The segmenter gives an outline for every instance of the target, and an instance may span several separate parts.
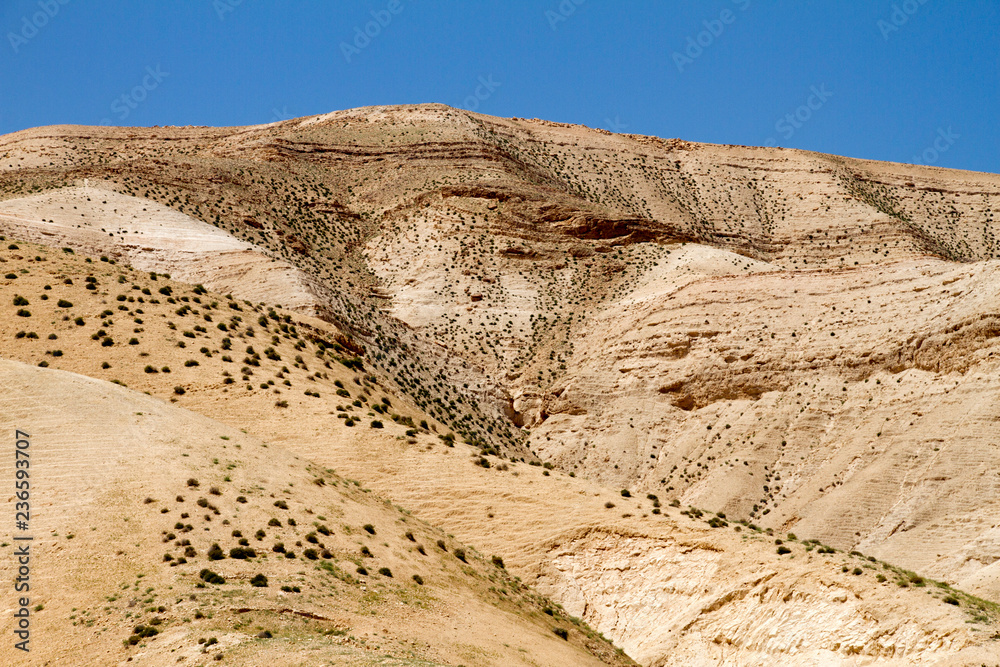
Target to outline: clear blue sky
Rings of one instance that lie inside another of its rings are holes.
[[[708,142],[786,146],[859,157],[1000,172],[1000,3],[995,0],[844,0],[833,2],[740,0],[668,1],[555,0],[488,2],[473,0],[361,0],[354,2],[231,0],[1,0],[0,11],[0,133],[55,123],[142,125],[244,125],[367,105],[436,102],[502,116],[537,117],[622,131]],[[374,37],[355,38],[365,27]]]

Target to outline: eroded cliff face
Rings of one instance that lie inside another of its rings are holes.
[[[121,261],[140,270],[169,274],[176,279],[256,302],[267,301],[309,314],[319,313],[322,289],[309,275],[285,261],[273,259],[259,246],[243,241],[212,225],[145,198],[122,195],[106,183],[91,183],[86,179],[85,185],[64,187],[54,191],[0,202],[0,231],[12,237]]]
[[[995,562],[999,453],[993,437],[998,411],[997,262],[958,265],[934,261],[898,263],[881,269],[789,274],[785,272],[757,273],[752,280],[710,275],[658,294],[646,294],[592,317],[582,331],[567,375],[537,401],[544,418],[532,432],[533,449],[562,466],[607,482],[677,497],[685,503],[759,521],[762,525],[821,539],[845,549],[857,548],[995,595],[998,588],[977,571]]]
[[[624,532],[596,530],[569,538],[551,549],[549,565],[539,584],[573,613],[617,640],[628,653],[644,665],[892,665],[973,663],[991,656],[970,633],[953,625],[947,613],[925,614],[913,600],[885,605],[891,594],[851,580],[851,575],[837,573],[831,563],[818,564],[822,556],[802,555],[778,567],[705,541],[656,537]]]

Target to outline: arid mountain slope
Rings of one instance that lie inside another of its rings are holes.
[[[604,487],[680,501],[771,529],[866,552],[1000,600],[1000,554],[995,395],[1000,333],[996,302],[998,176],[866,161],[789,150],[707,145],[612,133],[536,120],[500,119],[427,105],[360,109],[248,128],[40,128],[0,138],[0,223],[9,235],[142,265],[142,233],[168,217],[186,231],[153,247],[158,271],[318,318],[314,326],[345,337],[353,348],[319,349],[324,364],[356,355],[402,415],[450,430],[487,456],[545,463]],[[223,420],[245,414],[239,402],[255,406],[260,434],[278,434],[291,449],[350,470],[358,455],[322,444],[326,420],[352,443],[369,438],[341,425],[323,399],[291,401],[313,430],[304,440],[293,432],[295,418],[272,408],[274,386],[249,375],[235,388],[202,384],[202,367],[189,371],[193,391],[179,399]],[[446,528],[477,525],[479,517],[435,508],[432,489],[412,491],[387,481],[377,490],[406,502]],[[198,254],[193,241],[207,234],[206,223],[226,232],[234,264]],[[267,333],[282,360],[299,352],[278,321]],[[120,379],[170,395],[163,376]],[[465,536],[476,545],[509,539],[510,530]],[[410,437],[399,424],[401,442],[434,443],[429,429]],[[76,214],[111,236],[85,235]],[[286,371],[268,367],[297,386],[299,367]],[[151,227],[129,227],[142,207]],[[366,400],[377,385],[361,376]],[[624,616],[611,636],[627,636]],[[317,381],[311,366],[301,381]]]
[[[237,545],[226,520],[266,554],[276,538],[303,558],[308,547],[321,552],[314,564],[337,560],[334,575],[369,592],[364,582],[384,557],[376,546],[387,534],[369,515],[332,525],[326,489],[357,489],[331,471],[346,473],[487,554],[501,556],[510,570],[612,639],[645,665],[826,663],[861,657],[871,664],[979,664],[995,647],[998,607],[885,563],[699,512],[662,506],[657,497],[627,497],[600,484],[537,466],[480,456],[478,449],[435,436],[444,428],[356,365],[360,360],[322,342],[344,338],[333,326],[300,314],[278,311],[79,254],[7,239],[0,257],[8,273],[0,290],[0,327],[5,356],[103,378],[152,395],[155,399],[85,378],[9,364],[8,395],[30,397],[9,416],[58,414],[41,396],[67,413],[33,428],[34,441],[49,442],[64,433],[76,433],[58,457],[40,447],[44,462],[59,471],[55,481],[42,476],[38,498],[76,498],[82,509],[69,516],[41,514],[62,535],[72,525],[73,542],[56,543],[56,554],[72,545],[108,554],[107,544],[138,545],[143,558],[181,576],[199,571],[196,557],[174,570],[156,548],[169,534],[146,530],[179,485],[183,497],[208,487],[203,510],[223,504],[237,486],[250,502],[232,505],[238,516],[204,520],[203,544]],[[101,546],[79,540],[84,517],[108,512],[84,490],[113,486],[126,476],[130,487],[111,492],[120,521],[140,532],[123,534],[116,526],[94,525],[92,533],[113,536]],[[230,607],[210,629],[233,640],[218,649],[236,663],[260,660],[262,646]],[[278,531],[253,503],[269,495],[305,503],[308,522],[297,516],[292,536]],[[551,606],[552,622],[608,661],[618,660],[589,630]],[[442,552],[436,538],[454,555],[455,544],[442,536],[411,541],[401,527],[394,548],[413,557]],[[138,655],[157,665],[172,651],[196,653],[182,635],[140,645]],[[312,598],[311,613],[331,620],[331,605],[338,609],[337,652],[352,620],[340,612],[347,599]],[[88,610],[105,592],[84,587],[78,599],[42,598]],[[522,655],[538,664],[584,664],[581,660],[528,651]],[[454,649],[419,635],[428,645],[420,655],[434,662]],[[225,559],[212,568],[231,581],[247,568]],[[509,656],[486,647],[479,664],[511,664]],[[453,595],[431,610],[480,608]],[[400,569],[421,566],[400,555],[388,565],[398,581]],[[340,499],[343,512],[368,496],[357,490]],[[400,623],[386,607],[363,607],[385,622]],[[275,571],[267,559],[246,561],[274,581]],[[175,560],[180,557],[184,532],[164,548]],[[349,652],[338,660],[367,664],[369,654]],[[539,599],[510,582],[502,599],[520,590],[533,605]],[[389,633],[392,642],[406,642],[406,623]],[[228,425],[165,406],[164,399]],[[281,626],[281,641],[308,631]],[[367,520],[378,528],[375,538],[357,530]],[[457,647],[464,664],[476,664],[468,648]],[[89,563],[72,576],[98,577]],[[247,520],[266,534],[250,539]],[[281,476],[285,459],[293,462],[287,483]],[[428,632],[448,630],[420,617]],[[418,572],[428,590],[437,590],[426,572]],[[65,571],[57,567],[49,580],[54,587]],[[170,481],[194,477],[199,487]],[[355,565],[367,568],[369,575],[352,575]],[[238,609],[256,607],[251,596]],[[262,618],[255,633],[271,628]],[[190,428],[210,436],[191,438]],[[481,563],[470,548],[469,564]],[[287,459],[286,448],[304,459]],[[101,475],[89,467],[107,464]],[[415,521],[400,514],[395,523]]]
[[[78,375],[0,360],[4,432],[12,439],[16,428],[29,434],[33,509],[27,535],[32,536],[30,566],[31,652],[16,651],[8,639],[0,649],[3,664],[141,665],[194,664],[219,664],[480,665],[634,665],[587,629],[573,625],[561,612],[547,616],[548,603],[479,555],[351,481],[232,428],[151,397]],[[0,628],[11,638],[14,610],[7,607]],[[13,478],[14,458],[5,456],[1,469],[4,480]],[[14,579],[13,559],[4,558],[0,570],[7,581]],[[551,630],[566,628],[567,641]]]
[[[776,529],[814,536],[844,548],[857,548],[1000,595],[993,565],[1000,553],[996,528],[1000,519],[1000,453],[994,440],[998,413],[996,371],[1000,360],[997,261],[963,266],[936,261],[896,263],[879,271],[844,270],[787,276],[783,271],[758,275],[752,280],[708,276],[680,288],[622,303],[620,309],[591,317],[577,344],[573,371],[537,402],[545,420],[532,432],[532,448],[544,458],[610,484],[663,490],[689,503],[752,518]]]

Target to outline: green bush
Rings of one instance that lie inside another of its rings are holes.
[[[389,567],[382,567],[378,570],[379,574],[392,579],[393,575]]]
[[[74,304],[69,301],[64,299],[60,299],[57,303],[58,308],[69,308],[73,306],[73,305]]]
[[[199,574],[200,579],[208,583],[220,585],[226,583],[226,580],[220,575],[206,568],[201,570]]]
[[[268,587],[268,579],[265,575],[261,574],[256,574],[250,581],[251,586],[256,587]]]

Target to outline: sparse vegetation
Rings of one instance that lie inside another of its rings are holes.
[[[385,597],[415,607],[439,595],[439,579],[477,591],[549,629],[574,647],[603,645],[586,627],[509,576],[501,556],[484,558],[405,515],[373,501],[360,513],[321,506],[319,490],[347,508],[394,487],[381,456],[482,482],[492,504],[456,502],[444,524],[512,532],[527,522],[513,500],[527,488],[560,529],[564,521],[666,525],[718,545],[720,555],[741,544],[749,557],[900,596],[918,596],[977,624],[996,618],[996,608],[920,575],[777,530],[811,498],[846,506],[858,493],[832,464],[815,477],[816,452],[832,444],[865,475],[871,462],[897,456],[913,431],[931,445],[905,449],[915,471],[937,458],[966,461],[964,443],[935,443],[933,405],[973,394],[996,332],[987,312],[958,306],[962,294],[990,295],[957,264],[997,256],[992,183],[952,189],[949,178],[903,186],[904,173],[876,178],[870,165],[820,156],[773,155],[774,169],[755,171],[741,147],[695,147],[643,138],[613,138],[579,128],[459,115],[461,131],[438,127],[454,111],[434,109],[435,121],[412,122],[405,110],[364,125],[351,115],[259,133],[252,141],[220,132],[212,151],[202,150],[202,129],[145,128],[127,141],[110,130],[100,142],[68,137],[58,150],[76,162],[1,172],[5,199],[56,192],[68,176],[107,179],[101,185],[183,212],[257,245],[322,286],[320,319],[176,281],[163,274],[134,271],[113,253],[91,258],[20,241],[5,255],[8,357],[43,367],[55,367],[127,385],[254,432],[264,424],[291,424],[269,443],[215,436],[178,448],[183,473],[201,476],[213,497],[180,506],[165,500],[129,505],[161,521],[163,530],[142,565],[198,588],[191,613],[156,580],[154,593],[130,592],[101,612],[99,627],[117,622],[130,647],[154,638],[146,629],[219,619],[221,599],[236,610],[248,594],[260,599],[302,592],[297,608],[347,602],[364,579],[372,610]],[[301,436],[317,467],[286,481],[272,458],[296,430],[365,443],[364,462],[343,463],[365,486],[322,469],[322,447]],[[233,613],[236,633],[294,644],[312,619],[283,613],[280,624]],[[441,310],[417,326],[405,320],[408,294],[433,294]],[[599,380],[604,364],[627,391],[595,396],[575,378]],[[456,482],[445,475],[423,479],[427,493],[455,499]],[[919,268],[915,279],[888,262],[867,273],[865,255]],[[713,497],[711,510],[680,506],[681,498]],[[633,327],[635,299],[657,310]],[[645,378],[635,351],[663,366]],[[448,146],[462,146],[462,168],[451,170]],[[730,487],[740,496],[704,495],[699,489]],[[868,539],[866,517],[858,516],[856,542]],[[667,367],[670,383],[643,393]],[[619,323],[632,327],[636,340],[615,335]],[[505,391],[528,407],[496,403]],[[655,400],[657,424],[639,417]],[[328,158],[353,165],[339,170],[317,163]],[[155,421],[145,406],[129,423]],[[412,159],[417,150],[436,152],[434,161]],[[206,558],[230,578],[202,569]],[[142,551],[128,543],[121,562]],[[56,216],[93,215],[83,207]],[[211,464],[198,459],[212,445]]]

